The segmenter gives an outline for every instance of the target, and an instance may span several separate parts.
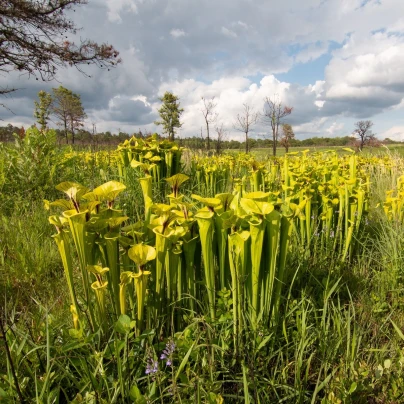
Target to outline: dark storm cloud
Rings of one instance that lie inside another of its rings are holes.
[[[127,124],[142,125],[147,124],[156,119],[157,115],[153,111],[151,107],[147,105],[143,102],[139,100],[134,100],[126,98],[116,98],[110,103],[112,104],[109,109],[106,113],[105,119],[115,121],[121,122]]]

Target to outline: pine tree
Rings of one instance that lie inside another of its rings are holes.
[[[180,108],[179,98],[170,92],[165,92],[164,96],[158,99],[163,103],[162,107],[158,110],[161,120],[153,122],[156,125],[163,125],[163,133],[167,133],[169,140],[174,141],[176,128],[179,128],[183,125],[180,121],[180,117],[184,110],[185,109]]]
[[[83,122],[87,116],[82,105],[80,95],[76,94],[60,85],[59,87],[53,89],[52,113],[59,121],[58,124],[63,127],[66,143],[68,143],[68,134],[70,133],[72,137],[72,142],[74,145],[75,135],[75,131],[83,126]]]

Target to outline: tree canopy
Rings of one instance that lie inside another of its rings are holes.
[[[62,85],[57,88],[53,88],[53,92],[51,108],[51,112],[58,120],[58,125],[62,127],[65,135],[66,143],[68,143],[68,135],[70,131],[72,142],[74,145],[75,137],[75,132],[83,126],[84,121],[87,116],[82,105],[80,95],[74,93],[70,90],[63,87]]]
[[[91,40],[85,39],[77,43],[70,40],[70,36],[76,34],[78,29],[72,20],[66,16],[66,11],[73,10],[75,6],[86,4],[87,0],[1,0],[0,5],[0,72],[6,72],[17,71],[31,75],[46,81],[54,79],[58,68],[65,66],[74,66],[81,71],[80,66],[84,64],[96,65],[102,68],[111,68],[122,61],[118,58],[119,52],[110,44],[99,44]],[[0,94],[5,94],[17,90],[14,88],[1,88]]]

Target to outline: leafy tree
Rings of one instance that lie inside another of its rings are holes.
[[[64,130],[64,134],[67,144],[68,142],[68,134],[70,130],[72,137],[72,143],[74,144],[76,130],[81,128],[86,117],[84,109],[81,102],[80,95],[76,94],[60,85],[58,88],[53,88],[53,98],[51,109],[53,115],[58,119],[58,123]]]
[[[38,94],[39,102],[34,101],[35,106],[34,115],[42,131],[46,130],[48,121],[49,121],[49,116],[51,112],[52,97],[51,94],[41,90]]]
[[[249,150],[249,137],[248,135],[251,130],[251,127],[257,123],[260,114],[254,112],[247,103],[243,104],[244,110],[242,114],[237,114],[237,120],[234,125],[235,129],[245,134],[245,150],[247,154]]]
[[[202,101],[204,105],[202,110],[201,111],[205,120],[207,137],[206,140],[207,140],[206,145],[207,150],[210,150],[210,124],[215,122],[217,119],[218,115],[215,111],[217,104],[214,100],[215,97],[210,98],[212,99],[207,99],[203,97],[202,96]],[[202,130],[201,132],[201,137],[202,135]]]
[[[352,134],[358,137],[359,145],[358,144],[359,150],[362,150],[365,144],[369,143],[373,141],[375,137],[371,129],[373,125],[373,122],[369,120],[362,120],[355,123],[355,128]]]
[[[288,115],[292,113],[293,108],[286,106],[282,104],[278,97],[273,97],[272,100],[269,96],[264,99],[265,104],[264,107],[264,119],[269,123],[271,127],[273,145],[273,155],[276,156],[276,151],[279,134],[279,127],[283,118]]]
[[[294,140],[295,136],[292,126],[289,124],[282,124],[282,136],[280,140],[280,144],[285,148],[286,153],[288,153],[289,148],[291,145],[291,141]]]
[[[167,133],[169,140],[173,141],[175,137],[175,132],[176,128],[179,128],[183,125],[180,121],[181,114],[183,113],[184,109],[180,108],[179,98],[170,92],[165,92],[164,96],[159,99],[163,104],[158,111],[161,119],[160,121],[155,121],[154,124],[163,126],[163,133]]]
[[[80,71],[80,65],[87,64],[94,64],[102,68],[109,68],[119,63],[118,53],[111,45],[98,43],[86,39],[77,44],[68,40],[68,35],[76,34],[77,28],[73,21],[66,17],[66,12],[74,11],[75,6],[86,4],[87,0],[1,0],[0,5],[0,71],[9,72],[14,70],[31,74],[45,81],[52,80],[55,76],[58,68],[66,66],[76,66]],[[0,94],[5,94],[17,90],[14,88],[0,88]]]

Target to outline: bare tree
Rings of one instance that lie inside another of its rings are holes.
[[[266,97],[264,100],[264,111],[263,116],[265,121],[270,124],[271,128],[273,144],[273,155],[276,156],[277,143],[279,135],[279,127],[283,118],[288,115],[292,113],[293,108],[283,105],[277,96],[272,97],[274,98]]]
[[[247,103],[243,104],[244,109],[243,113],[237,115],[237,119],[233,126],[235,130],[245,133],[245,144],[246,142],[245,150],[247,154],[249,151],[249,137],[248,135],[251,130],[251,127],[257,123],[259,116],[259,114],[254,111]]]
[[[355,123],[355,128],[352,134],[358,137],[359,143],[359,150],[363,151],[362,150],[365,144],[369,143],[375,139],[375,136],[372,131],[371,128],[373,126],[373,122],[369,120],[365,120],[363,121],[359,121]]]
[[[207,144],[207,150],[210,150],[210,129],[209,125],[217,120],[218,115],[215,111],[215,109],[217,105],[214,101],[215,96],[210,99],[205,99],[207,98],[202,97],[202,99],[204,106],[202,110],[201,111],[204,117],[206,126],[207,138],[206,136]]]
[[[280,144],[285,148],[285,152],[288,153],[291,142],[295,137],[292,126],[289,124],[284,123],[286,124],[282,124],[282,136],[280,139]]]
[[[223,126],[223,122],[219,127],[219,125],[215,127],[216,135],[217,133],[216,144],[216,153],[220,155],[223,147],[223,142],[225,141],[227,137],[227,133],[224,127]]]

